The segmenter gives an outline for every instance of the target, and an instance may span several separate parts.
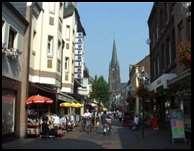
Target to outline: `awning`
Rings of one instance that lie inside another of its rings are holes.
[[[47,97],[42,96],[38,95],[36,95],[29,97],[26,101],[27,106],[29,104],[52,104],[53,102],[53,100]]]
[[[73,102],[74,100],[75,99],[71,96],[67,94],[63,93],[58,93],[57,95],[57,99],[64,102]]]
[[[71,103],[69,102],[63,102],[65,103],[61,103],[60,106],[61,107],[71,107]]]
[[[78,108],[83,106],[79,103],[72,103],[71,107],[73,107]]]
[[[167,88],[167,84],[168,80],[170,80],[178,76],[174,73],[170,73],[168,74],[163,74],[150,84],[149,89],[150,91],[155,90],[159,87],[162,86],[165,88]]]
[[[73,102],[69,103],[71,102],[63,102],[65,103],[61,103],[60,106],[61,107],[73,107],[77,108],[82,107],[82,104]]]

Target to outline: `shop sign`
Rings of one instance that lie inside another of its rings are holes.
[[[175,139],[185,139],[185,135],[184,124],[184,116],[182,111],[180,110],[171,110],[170,113],[170,121],[172,136],[171,134],[172,138],[172,142]]]

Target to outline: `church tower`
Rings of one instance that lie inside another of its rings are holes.
[[[110,99],[110,103],[114,101],[115,101],[117,95],[118,96],[120,93],[120,69],[117,57],[116,47],[115,40],[113,42],[113,48],[111,61],[109,65],[109,79],[108,77],[109,85]]]

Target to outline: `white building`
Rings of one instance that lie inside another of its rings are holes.
[[[39,16],[37,20],[33,19],[32,20],[32,32],[33,40],[31,41],[30,62],[29,81],[33,83],[49,84],[55,87],[60,87],[61,85],[61,78],[62,74],[61,73],[62,51],[63,48],[62,45],[65,41],[62,39],[63,11],[63,5],[65,5],[61,2],[43,2],[42,6],[43,10]]]
[[[76,34],[77,30],[77,22],[76,9],[75,5],[70,2],[69,2],[65,3],[63,18],[63,32],[62,36],[64,40],[64,48],[62,58],[63,58],[62,71],[62,86],[61,91],[64,92],[69,93],[73,93],[74,83],[74,65],[75,39]]]

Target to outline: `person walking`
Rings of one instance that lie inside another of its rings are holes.
[[[151,120],[151,125],[154,130],[158,130],[159,128],[158,119],[156,115],[157,114],[154,114]]]
[[[135,115],[134,118],[134,124],[132,128],[132,130],[134,130],[138,128],[139,124],[139,119],[138,115]]]
[[[119,120],[121,123],[122,119],[122,112],[120,110],[118,113]]]

